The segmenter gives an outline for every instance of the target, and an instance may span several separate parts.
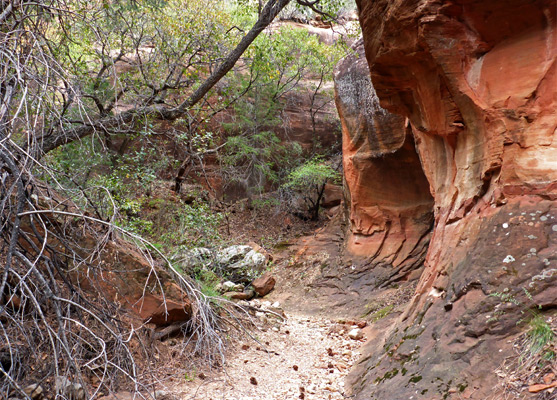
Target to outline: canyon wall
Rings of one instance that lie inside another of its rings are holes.
[[[363,43],[360,39],[354,46],[355,54],[346,58],[338,64],[335,73],[336,102],[342,124],[343,140],[343,162],[351,227],[348,237],[348,249],[351,254],[365,256],[372,254],[396,267],[408,261],[409,254],[418,248],[423,249],[427,244],[432,224],[433,199],[429,192],[429,185],[420,164],[412,133],[404,117],[388,112],[379,105],[379,100],[371,83],[368,65],[364,54]],[[415,262],[423,257],[411,257]]]
[[[554,317],[557,306],[557,73],[557,6],[550,0],[458,0],[441,2],[432,0],[357,0],[365,50],[373,87],[365,78],[363,62],[352,60],[340,65],[336,78],[337,103],[343,126],[344,167],[350,207],[348,252],[395,269],[398,263],[424,244],[428,229],[428,216],[434,215],[433,231],[416,293],[405,312],[382,339],[368,345],[367,354],[350,378],[356,399],[459,398],[479,399],[500,398],[497,371],[506,357],[514,355],[513,342],[527,327],[524,314],[536,308],[544,318]]]

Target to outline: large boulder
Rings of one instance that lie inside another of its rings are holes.
[[[164,326],[179,322],[184,322],[189,320],[192,315],[192,306],[190,300],[180,301],[166,299],[159,295],[145,294],[138,297],[132,305],[132,309],[140,315],[144,322],[154,324],[158,326]]]
[[[321,205],[325,208],[331,208],[340,205],[343,199],[343,190],[342,186],[327,183],[324,189],[322,203]]]
[[[233,245],[216,251],[206,248],[196,248],[176,253],[172,258],[172,262],[186,274],[196,274],[203,270],[212,271],[223,278],[227,279],[231,285],[235,285],[239,283],[248,283],[261,273],[265,266],[267,261],[267,256],[260,252],[254,250],[252,246],[248,245]],[[238,290],[233,287],[224,291],[233,291]]]
[[[164,326],[175,322],[188,321],[192,314],[192,304],[185,292],[176,282],[174,278],[167,269],[158,264],[150,263],[139,250],[130,243],[122,240],[115,240],[107,243],[100,254],[102,268],[96,275],[88,270],[76,268],[71,276],[85,292],[95,293],[116,304],[123,309],[131,311],[133,316],[147,322],[160,326]],[[81,246],[79,250],[84,252],[88,249],[94,249],[97,244],[94,237],[86,236],[81,239]],[[148,294],[145,288],[150,288]]]
[[[250,250],[245,256],[243,260],[243,262],[248,263],[253,267],[251,268],[259,269],[263,267],[265,265],[266,261],[266,257],[264,254],[257,252],[254,250]]]
[[[262,270],[266,263],[267,259],[264,254],[257,252],[247,245],[234,245],[226,248],[218,252],[216,256],[216,261],[218,264],[219,272],[228,279],[234,282],[247,283],[254,279]]]
[[[221,265],[229,265],[244,259],[244,257],[253,249],[249,246],[245,245],[234,245],[225,248],[217,252],[216,257],[216,262]]]
[[[177,265],[183,271],[188,274],[194,271],[209,268],[215,259],[215,254],[213,250],[203,247],[199,247],[180,252],[178,252],[171,257],[171,261]]]

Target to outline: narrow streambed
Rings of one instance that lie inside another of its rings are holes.
[[[285,400],[298,399],[331,400],[344,399],[346,395],[344,378],[360,355],[359,349],[364,339],[354,340],[349,337],[353,322],[341,323],[315,317],[290,314],[284,322],[272,321],[260,325],[260,329],[253,332],[257,342],[248,338],[230,351],[226,361],[224,371],[199,374],[190,377],[174,387],[172,391],[181,399],[212,400]]]

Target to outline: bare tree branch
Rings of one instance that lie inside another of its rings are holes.
[[[242,39],[234,49],[226,56],[224,60],[200,86],[185,100],[177,106],[172,108],[159,104],[146,107],[140,106],[115,116],[85,123],[81,126],[67,129],[62,127],[55,133],[37,137],[36,142],[38,147],[36,155],[47,153],[58,147],[90,135],[97,131],[106,132],[132,124],[140,118],[153,117],[169,120],[174,120],[183,116],[190,108],[194,106],[231,70],[248,47],[266,27],[268,27],[275,18],[291,0],[269,0],[261,12],[257,21],[252,28]]]

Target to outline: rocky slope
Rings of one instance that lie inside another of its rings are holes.
[[[408,308],[382,339],[373,342],[351,379],[356,399],[394,399],[501,398],[497,368],[514,353],[513,342],[528,326],[523,314],[535,308],[547,319],[554,315],[557,307],[557,145],[556,7],[553,1],[504,0],[439,2],[431,0],[358,0],[365,52],[376,96],[363,75],[361,61],[341,65],[337,74],[337,103],[343,124],[345,177],[350,196],[351,234],[347,248],[358,256],[368,257],[376,264],[395,268],[409,259],[420,260],[420,249],[426,245],[429,212],[434,212],[434,226],[417,291]],[[382,108],[407,118],[407,126],[402,118],[388,115]],[[344,90],[347,83],[352,82],[352,92]]]

